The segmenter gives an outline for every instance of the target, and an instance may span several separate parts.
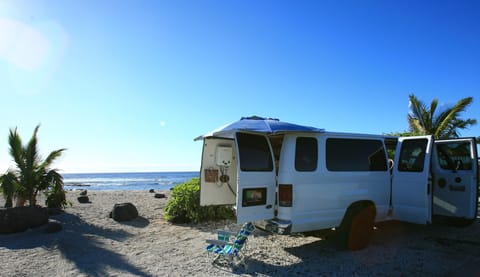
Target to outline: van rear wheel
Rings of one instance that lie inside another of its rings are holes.
[[[340,228],[339,232],[339,237],[341,246],[347,249],[352,251],[364,249],[369,243],[373,234],[373,229],[375,213],[375,209],[372,205],[368,205],[347,216],[348,216],[345,221]]]

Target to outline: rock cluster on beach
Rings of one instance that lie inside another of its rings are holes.
[[[154,193],[154,197],[156,198],[163,199],[161,198],[166,198],[166,194],[164,193],[156,193],[154,189],[150,189],[149,191],[150,193]]]
[[[87,194],[87,190],[82,190],[79,194],[79,196],[77,198],[78,202],[81,203],[90,203],[90,202],[89,198]]]
[[[6,234],[13,233],[22,232],[30,228],[38,227],[47,223],[49,218],[48,210],[49,209],[37,206],[29,207],[31,206],[25,206],[27,207],[0,208],[0,234]]]

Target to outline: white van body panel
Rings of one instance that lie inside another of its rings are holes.
[[[350,134],[341,134],[327,133],[325,134],[291,134],[285,135],[280,160],[278,179],[278,184],[292,184],[293,190],[293,207],[278,207],[278,213],[277,218],[283,221],[290,221],[292,225],[292,232],[298,232],[323,229],[339,226],[348,207],[357,201],[368,200],[374,202],[377,208],[377,220],[385,220],[389,209],[390,174],[387,170],[378,172],[367,171],[349,172],[331,172],[327,170],[325,158],[321,154],[318,160],[317,170],[310,172],[300,172],[295,170],[294,159],[290,158],[295,156],[295,140],[299,137],[312,137],[317,139],[320,154],[325,151],[327,138],[336,138],[365,139],[365,136],[357,136]]]

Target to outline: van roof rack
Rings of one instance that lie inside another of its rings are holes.
[[[254,115],[254,116],[245,117],[241,117],[240,121],[241,120],[268,120],[281,121],[277,118],[274,118],[262,117]]]

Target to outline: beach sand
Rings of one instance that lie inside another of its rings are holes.
[[[354,252],[340,250],[331,242],[313,234],[301,234],[286,236],[269,234],[257,229],[249,239],[244,260],[233,266],[214,266],[205,251],[206,239],[215,239],[217,229],[237,230],[240,226],[226,221],[211,223],[174,225],[165,221],[163,208],[168,200],[154,198],[154,194],[144,191],[88,191],[91,203],[81,204],[77,202],[78,191],[70,191],[66,194],[73,205],[59,215],[51,216],[50,221],[60,222],[64,229],[56,233],[46,233],[43,226],[20,233],[0,236],[0,276],[252,276],[317,276],[321,275],[350,276],[420,276],[431,275],[480,276],[480,224],[476,222],[467,228],[458,228],[441,225],[422,226],[393,222],[378,224],[369,248]],[[137,208],[140,216],[132,221],[120,223],[108,217],[114,203],[132,202]]]

